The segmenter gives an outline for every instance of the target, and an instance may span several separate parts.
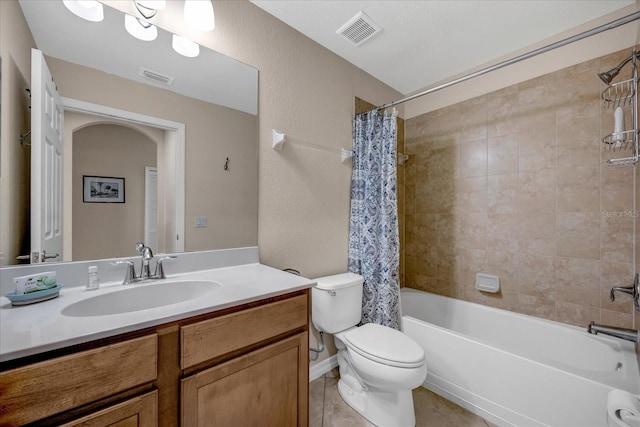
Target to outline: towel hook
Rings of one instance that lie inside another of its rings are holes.
[[[31,145],[30,141],[28,144],[26,141],[27,138],[30,137],[31,133],[31,130],[30,130],[24,134],[19,135],[19,141],[21,146],[24,145],[30,146]]]

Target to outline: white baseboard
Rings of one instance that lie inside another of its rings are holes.
[[[330,371],[334,368],[338,366],[338,362],[337,355],[333,355],[327,359],[321,361],[310,366],[309,371],[309,378],[310,382],[322,376],[326,373]]]

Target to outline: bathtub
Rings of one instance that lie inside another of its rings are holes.
[[[607,397],[610,390],[619,389],[635,394],[640,394],[640,382],[639,363],[634,344],[613,338],[588,334],[584,329],[411,289],[403,288],[401,294],[404,332],[414,339],[425,349],[428,373],[423,386],[499,426],[607,427]]]

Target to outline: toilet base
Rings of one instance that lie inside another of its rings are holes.
[[[348,375],[338,380],[338,390],[340,395],[345,402],[369,421],[379,427],[415,427],[415,416],[412,393],[411,390],[402,390],[394,392],[386,392],[370,389],[365,391],[355,378]]]

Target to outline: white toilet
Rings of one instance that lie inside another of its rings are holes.
[[[340,373],[338,388],[339,392],[344,401],[375,425],[382,427],[402,427],[415,425],[415,417],[412,394],[412,390],[422,384],[426,377],[427,371],[424,351],[420,345],[403,333],[391,328],[375,324],[366,324],[360,327],[355,327],[361,321],[363,277],[353,273],[345,273],[316,279],[317,284],[312,290],[312,321],[317,330],[334,334]]]

